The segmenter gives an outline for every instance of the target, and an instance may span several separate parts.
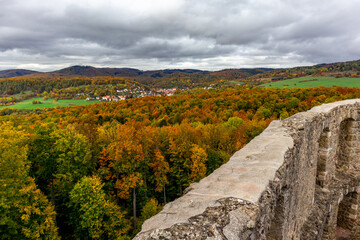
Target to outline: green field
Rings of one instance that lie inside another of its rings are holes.
[[[72,99],[60,100],[56,101],[53,99],[48,99],[45,101],[40,97],[36,98],[32,98],[21,102],[19,102],[13,105],[5,106],[0,106],[0,110],[5,108],[18,109],[40,109],[53,107],[57,107],[57,106],[61,107],[65,107],[79,105],[86,105],[90,104],[99,103],[99,101],[87,101],[83,99]],[[32,100],[33,101],[36,100],[42,102],[42,104],[32,104]]]
[[[266,87],[285,88],[283,87],[292,88],[311,88],[320,86],[329,87],[335,86],[348,87],[360,87],[360,78],[350,78],[342,77],[344,78],[326,77],[321,77],[307,76],[309,77],[304,77],[286,80],[268,83],[262,84],[258,86],[261,87]]]
[[[235,85],[242,85],[245,83],[238,81],[229,81],[230,84]]]

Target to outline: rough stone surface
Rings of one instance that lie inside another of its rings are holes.
[[[360,212],[360,98],[318,106],[306,112],[300,113],[282,121],[273,121],[267,129],[243,148],[234,154],[229,161],[204,179],[188,188],[185,195],[166,205],[162,211],[144,223],[141,232],[134,238],[138,240],[147,239],[270,239],[335,239],[342,234],[348,239],[360,239]]]

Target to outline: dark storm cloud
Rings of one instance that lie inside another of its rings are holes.
[[[1,9],[0,16],[0,69],[22,67],[43,70],[49,70],[76,64],[83,64],[99,66],[126,66],[146,69],[180,67],[190,67],[208,69],[214,69],[234,67],[271,66],[277,67],[360,59],[360,31],[358,24],[360,17],[357,12],[360,6],[360,1],[347,1],[271,0],[267,1],[257,0],[154,0],[90,1],[80,0],[76,1],[64,0],[53,1],[37,0],[0,0]]]

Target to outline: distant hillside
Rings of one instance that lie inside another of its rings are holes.
[[[252,75],[262,73],[268,70],[273,70],[271,69],[262,69],[259,68],[255,69],[227,69],[219,71],[206,71],[190,69],[181,70],[177,69],[173,69],[150,71],[145,71],[140,75],[133,80],[138,81],[143,84],[150,85],[156,87],[174,87],[172,86],[183,87],[191,83],[197,84],[202,83],[209,83],[214,82],[220,80],[240,80],[245,79]]]
[[[339,78],[340,77],[360,77],[360,60],[353,60],[355,61],[342,62],[318,64],[313,66],[306,66],[290,68],[279,69],[275,69],[271,71],[267,71],[263,73],[260,73],[256,75],[253,75],[249,78],[253,79],[276,80],[276,81],[301,77],[310,76],[330,76]]]
[[[194,79],[202,78],[230,80],[245,79],[274,78],[278,80],[311,75],[325,74],[329,75],[342,74],[357,74],[360,70],[360,60],[355,60],[355,61],[331,63],[325,64],[319,64],[312,66],[304,66],[298,67],[277,69],[267,68],[250,68],[228,69],[217,71],[206,71],[194,69],[176,69],[154,70],[144,71],[132,68],[98,68],[90,66],[73,66],[55,71],[42,73],[34,71],[21,69],[16,69],[0,71],[0,78],[18,77],[33,74],[34,77],[69,77],[80,76],[89,77],[102,76],[125,77],[133,78],[142,82],[156,82],[160,79],[172,79],[182,77]]]
[[[153,70],[143,71],[138,69],[128,68],[98,68],[90,66],[73,66],[55,71],[43,73],[27,70],[12,70],[0,71],[0,78],[9,78],[13,77],[47,79],[56,78],[60,78],[97,77],[105,76],[108,77],[124,77],[145,85],[156,88],[169,88],[174,87],[185,88],[200,87],[217,83],[222,80],[234,83],[241,82],[246,85],[252,86],[264,83],[309,76],[323,76],[340,78],[343,77],[360,77],[360,60],[355,61],[343,62],[289,68],[280,69],[262,68],[254,68],[226,69],[218,71],[206,71],[194,69],[175,69]]]
[[[200,74],[207,74],[211,72],[192,69],[183,69],[185,70],[177,69],[156,70],[144,71],[140,70],[131,68],[97,68],[90,66],[73,66],[52,72],[46,73],[46,75],[49,74],[53,76],[84,76],[88,77],[101,76],[112,76],[131,77],[144,76],[150,78],[159,78],[170,75],[176,73]]]
[[[49,74],[57,76],[75,76],[73,75],[90,77],[99,76],[119,76],[132,77],[137,76],[142,73],[141,72],[141,71],[137,69],[125,68],[97,68],[90,66],[74,66],[66,68],[63,69],[47,73]]]
[[[268,68],[241,69],[226,69],[218,71],[206,71],[194,69],[176,69],[154,70],[144,71],[136,69],[130,68],[97,68],[90,66],[74,66],[58,70],[53,72],[45,73],[54,76],[75,76],[73,75],[90,77],[99,76],[111,76],[132,77],[136,77],[140,76],[143,78],[154,78],[154,79],[172,76],[173,75],[188,75],[192,74],[199,75],[208,75],[213,76],[230,78],[229,80],[248,77],[249,76],[273,70]]]
[[[226,69],[210,73],[210,75],[215,76],[219,76],[223,78],[228,80],[243,79],[254,75],[263,73],[275,70],[271,68],[242,68],[240,69]]]
[[[154,70],[144,71],[131,68],[97,68],[90,66],[74,66],[51,72],[43,73],[38,73],[31,75],[31,77],[40,78],[52,78],[63,77],[67,78],[74,77],[97,77],[101,76],[114,77],[126,77],[143,84],[154,87],[182,87],[189,86],[189,84],[209,83],[220,80],[236,80],[245,79],[253,75],[273,70],[273,69],[262,68],[246,69],[227,69],[219,71],[206,71],[194,69],[176,69]]]
[[[30,70],[20,69],[9,69],[11,70],[6,70],[0,71],[0,78],[9,78],[23,76],[31,74],[38,73],[38,72]]]

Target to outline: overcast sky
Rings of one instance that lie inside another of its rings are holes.
[[[257,67],[286,67],[360,59],[360,0],[336,0],[0,0],[0,70],[15,68],[22,68],[43,71],[55,70],[73,65],[90,65],[100,67],[132,67],[141,69],[190,68],[213,70],[228,68]]]

